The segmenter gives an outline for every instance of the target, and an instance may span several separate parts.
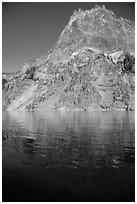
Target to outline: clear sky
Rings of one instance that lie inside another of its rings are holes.
[[[109,2],[105,3],[93,2],[59,2],[50,2],[52,3],[44,2],[40,3],[30,2],[3,2],[2,5],[2,67],[2,72],[12,72],[20,70],[25,62],[31,59],[39,58],[43,55],[45,55],[48,50],[50,50],[57,40],[62,31],[67,24],[74,10],[81,8],[84,10],[93,8],[96,5],[105,5],[107,9],[111,10],[115,13],[117,17],[122,17],[130,20],[135,21],[135,3],[131,2]]]

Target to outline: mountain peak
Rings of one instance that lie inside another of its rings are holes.
[[[90,15],[94,14],[95,16],[95,13],[98,14],[102,12],[107,13],[108,13],[113,16],[114,16],[116,15],[112,12],[114,11],[107,10],[105,6],[103,4],[102,6],[96,5],[95,8],[90,9],[92,10],[85,10],[85,11],[82,9],[74,10],[73,15],[69,18],[71,19],[75,18],[84,17],[86,15]]]
[[[134,52],[134,46],[135,30],[134,23],[130,21],[126,20],[122,18],[117,18],[113,12],[106,9],[105,6],[99,7],[101,6],[95,6],[97,7],[90,9],[92,10],[88,10],[82,11],[84,10],[80,9],[77,11],[75,10],[69,21],[67,25],[61,34],[58,41],[56,45],[56,50],[58,49],[59,53],[63,55],[69,56],[73,53],[72,52],[84,46],[95,47],[93,48],[100,49],[102,52],[111,53],[115,52],[119,50],[124,50],[128,52]]]
[[[10,110],[17,109],[25,109],[58,108],[73,109],[92,110],[96,109],[103,110],[117,109],[132,110],[134,109],[134,90],[135,60],[134,56],[135,48],[135,28],[134,23],[122,18],[117,18],[113,12],[106,9],[105,6],[95,6],[95,8],[83,11],[83,9],[75,10],[68,23],[61,34],[55,45],[46,56],[43,56],[39,59],[30,61],[24,64],[21,72],[10,78],[3,74],[3,91],[4,95],[3,100],[4,107]]]

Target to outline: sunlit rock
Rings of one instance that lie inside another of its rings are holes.
[[[65,110],[129,110],[134,110],[135,105],[134,101],[135,83],[135,27],[134,23],[125,19],[121,18],[118,19],[113,12],[108,10],[104,6],[100,7],[98,6],[92,9],[84,11],[82,10],[74,11],[68,23],[62,32],[55,45],[47,54],[38,59],[25,63],[20,73],[16,73],[11,76],[7,74],[3,74],[2,87],[3,85],[3,108],[6,109],[30,109],[28,110],[42,109],[46,110],[50,108],[52,109]]]

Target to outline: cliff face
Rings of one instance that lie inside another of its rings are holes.
[[[135,77],[135,27],[133,22],[121,18],[117,19],[113,12],[109,11],[104,7],[97,7],[89,11],[84,11],[80,10],[74,12],[68,24],[63,31],[53,49],[46,55],[37,60],[32,60],[28,62],[23,66],[22,71],[14,74],[3,74],[3,108],[8,110],[21,109],[44,109],[48,108],[65,109],[104,110],[115,109],[134,110],[134,99],[135,85],[134,81]]]

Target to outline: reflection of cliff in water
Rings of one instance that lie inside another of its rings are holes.
[[[3,119],[3,128],[13,132],[11,146],[17,151],[26,155],[25,159],[40,163],[45,168],[60,169],[69,167],[73,168],[93,166],[94,167],[115,167],[124,166],[124,162],[130,163],[134,162],[134,112],[121,112],[123,111],[115,112],[49,112],[45,113],[35,112],[36,113],[18,111],[16,112],[7,113],[5,123]]]

